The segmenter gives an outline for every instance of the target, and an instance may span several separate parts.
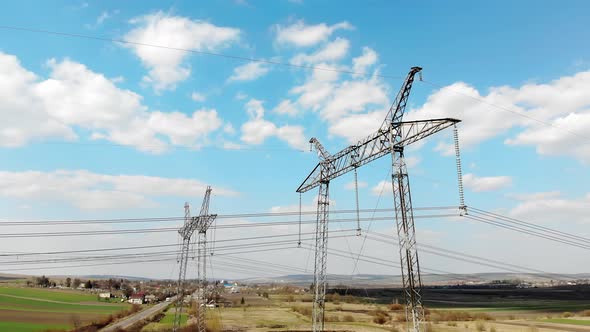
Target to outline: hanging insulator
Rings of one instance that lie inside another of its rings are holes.
[[[357,225],[356,235],[359,236],[361,235],[360,216],[359,202],[358,187],[357,169],[355,166],[354,171],[354,179],[355,187],[356,205]]]
[[[298,228],[299,226],[298,239],[298,246],[300,249],[301,245],[301,233],[302,215],[302,195],[303,194],[299,193],[299,223]]]
[[[458,180],[459,202],[459,211],[461,216],[466,215],[467,213],[467,209],[465,204],[464,195],[463,181],[462,176],[462,171],[460,153],[459,143],[458,130],[455,123],[453,126],[453,131],[454,143],[456,158],[456,163]]]

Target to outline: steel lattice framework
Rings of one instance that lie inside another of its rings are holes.
[[[421,67],[412,67],[406,78],[381,127],[374,133],[354,145],[348,147],[333,155],[329,154],[315,137],[310,140],[317,150],[320,161],[299,187],[296,192],[303,193],[319,186],[315,248],[314,294],[313,311],[313,332],[324,331],[324,317],[326,282],[328,220],[329,204],[329,181],[356,169],[388,154],[392,155],[392,182],[394,197],[396,227],[400,241],[399,246],[403,287],[406,303],[406,316],[409,330],[416,332],[421,331],[421,324],[424,318],[421,294],[421,282],[409,181],[404,154],[404,147],[416,142],[458,123],[460,120],[448,118],[411,121],[402,122],[406,106],[414,80],[415,75],[421,71]]]
[[[205,315],[207,295],[206,265],[207,251],[207,242],[206,233],[218,214],[209,214],[209,206],[212,189],[208,186],[205,193],[199,216],[195,217],[190,217],[190,206],[185,202],[185,218],[184,225],[179,231],[183,241],[182,244],[180,260],[180,268],[178,284],[178,297],[176,303],[176,308],[174,322],[173,331],[177,331],[180,325],[182,309],[184,301],[184,295],[186,283],[186,277],[188,257],[190,249],[192,235],[197,231],[197,285],[198,283],[197,302],[198,311],[197,322],[198,332],[206,332]]]

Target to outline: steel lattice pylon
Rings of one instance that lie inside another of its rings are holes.
[[[329,193],[329,181],[320,184],[317,206],[317,225],[315,235],[315,254],[314,277],[314,297],[312,317],[313,325],[313,331],[323,331],[324,327],[324,316],[326,289],[327,248],[328,236]]]
[[[403,147],[393,149],[392,158],[392,182],[394,201],[396,226],[398,237],[402,281],[404,296],[406,303],[405,309],[406,321],[411,322],[408,326],[408,331],[416,332],[421,331],[421,327],[424,320],[424,314],[421,291],[422,286],[416,241],[414,221],[410,189],[409,178],[403,151]]]
[[[187,268],[188,256],[190,249],[191,238],[195,230],[198,230],[197,245],[197,281],[198,285],[197,300],[198,313],[197,318],[197,326],[199,332],[206,332],[205,318],[206,300],[206,289],[207,285],[206,280],[206,233],[211,224],[217,216],[216,214],[208,214],[211,193],[212,189],[208,186],[205,193],[200,213],[198,217],[191,217],[188,203],[185,203],[185,222],[183,226],[179,231],[183,241],[181,251],[177,298],[174,322],[173,331],[177,331],[180,325],[185,289]]]
[[[313,319],[313,332],[324,331],[324,309],[326,286],[327,245],[329,181],[341,176],[388,154],[392,154],[392,181],[395,200],[396,226],[400,240],[400,251],[402,270],[402,279],[407,307],[408,331],[419,332],[424,318],[421,295],[421,283],[408,175],[403,153],[403,148],[460,122],[460,120],[448,118],[411,121],[402,121],[406,106],[415,77],[423,68],[412,66],[383,123],[378,130],[356,143],[332,155],[314,137],[309,142],[315,145],[320,161],[299,187],[296,192],[303,193],[319,186],[316,232],[316,260],[314,280],[315,292]]]
[[[207,253],[207,245],[206,232],[199,231],[197,241],[197,254],[199,258],[197,265],[197,274],[198,290],[197,297],[198,295],[197,304],[197,326],[199,332],[206,332],[206,318],[205,314],[208,296],[206,289],[207,287],[206,275]]]
[[[179,277],[177,287],[177,295],[174,320],[173,331],[177,331],[177,330],[180,325],[182,307],[184,303],[184,295],[188,257],[190,246],[190,236],[192,233],[188,236],[184,236],[181,232],[182,238],[182,245],[180,253],[180,258]],[[183,230],[191,224],[190,207],[186,201],[184,207],[185,213]]]

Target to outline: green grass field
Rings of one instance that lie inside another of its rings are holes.
[[[72,290],[67,290],[8,287],[0,287],[0,331],[34,332],[49,329],[57,330],[62,329],[66,330],[71,328],[75,322],[84,324],[129,308],[127,303],[113,303],[98,302],[95,295]]]
[[[77,291],[65,290],[42,289],[36,288],[16,288],[0,287],[0,295],[8,295],[24,297],[32,297],[37,299],[72,303],[89,302],[96,301],[97,299],[96,295],[81,293]]]
[[[55,325],[47,324],[40,324],[17,322],[4,322],[0,321],[0,331],[20,332],[41,331],[49,329],[59,330],[60,329],[68,329],[69,327],[68,325],[60,324],[53,324]]]
[[[559,318],[557,319],[547,319],[543,321],[545,322],[561,324],[579,325],[586,326],[590,326],[590,320],[572,319]]]
[[[151,323],[145,326],[142,330],[142,332],[155,332],[163,330],[169,330],[173,326],[175,314],[175,310],[176,309],[172,308],[165,312],[165,316],[158,322]],[[185,325],[189,316],[185,312],[181,316],[181,325]]]

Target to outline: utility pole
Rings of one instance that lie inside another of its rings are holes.
[[[206,332],[205,320],[206,300],[207,294],[206,289],[207,285],[206,278],[206,243],[207,245],[206,233],[208,229],[217,216],[217,214],[209,214],[209,209],[210,197],[212,189],[209,185],[206,190],[199,216],[195,217],[190,217],[190,209],[188,203],[185,203],[185,218],[184,225],[179,231],[183,241],[181,251],[177,301],[173,329],[176,332],[180,325],[183,304],[186,279],[187,264],[191,238],[195,230],[198,232],[197,245],[197,271],[198,297],[197,301],[198,311],[197,322],[198,332]]]
[[[406,303],[406,316],[408,323],[408,331],[419,332],[424,318],[421,295],[421,282],[409,182],[404,153],[404,147],[427,137],[460,122],[460,120],[448,118],[401,122],[415,77],[423,68],[412,67],[380,128],[376,132],[333,155],[329,154],[315,137],[310,140],[318,151],[320,162],[297,189],[297,193],[303,193],[319,186],[315,247],[316,259],[314,275],[314,283],[313,332],[324,331],[324,317],[326,282],[327,250],[329,181],[389,154],[392,156],[392,183],[394,198],[396,229],[400,240],[399,247],[403,287]]]

